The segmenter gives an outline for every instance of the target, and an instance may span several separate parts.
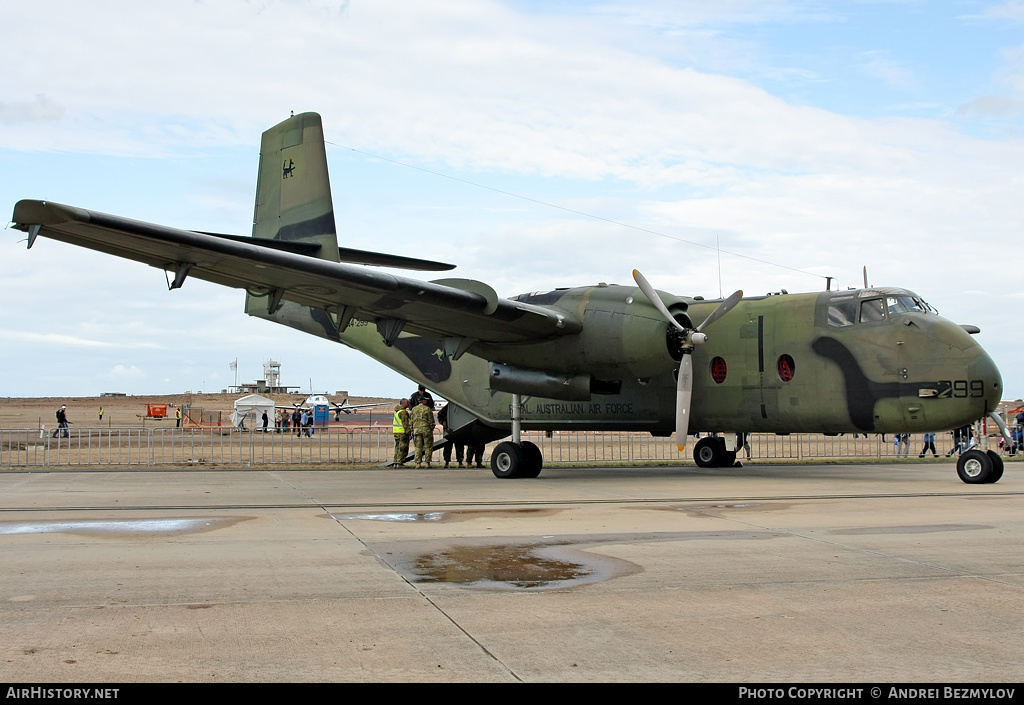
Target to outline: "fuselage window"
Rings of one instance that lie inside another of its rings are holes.
[[[847,326],[852,325],[856,322],[857,310],[857,303],[854,301],[848,301],[830,304],[828,312],[828,324],[835,326]]]
[[[792,357],[787,354],[783,354],[778,358],[777,367],[779,378],[784,382],[791,382],[795,373],[795,363]]]
[[[861,307],[861,311],[860,322],[873,322],[885,320],[886,316],[884,303],[882,299],[873,299],[862,302]]]
[[[716,356],[711,360],[710,370],[712,378],[716,383],[720,384],[724,382],[727,376],[727,365],[725,361],[722,357]]]

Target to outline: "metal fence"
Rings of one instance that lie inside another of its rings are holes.
[[[309,438],[292,433],[247,431],[225,428],[76,428],[63,437],[37,430],[0,430],[0,467],[93,466],[271,465],[362,464],[386,464],[393,458],[393,437],[390,427],[319,427]],[[639,463],[647,461],[692,461],[689,446],[684,454],[677,451],[674,438],[657,438],[643,432],[525,432],[522,437],[540,446],[546,463]],[[914,435],[905,443],[896,444],[892,435],[824,436],[817,434],[748,434],[751,460],[850,459],[918,457],[924,444],[921,435]],[[949,433],[937,434],[936,445],[940,456],[946,455],[954,444]],[[738,459],[747,460],[745,449],[739,449]],[[485,452],[485,461],[494,445],[490,443]],[[435,451],[434,462],[440,460],[440,451]]]

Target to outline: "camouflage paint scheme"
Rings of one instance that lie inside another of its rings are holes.
[[[168,272],[170,288],[179,288],[189,275],[247,290],[245,312],[355,348],[452,402],[451,428],[487,441],[510,434],[512,393],[520,393],[524,429],[641,430],[664,436],[673,432],[679,348],[667,322],[637,287],[601,284],[501,298],[483,282],[454,278],[424,282],[351,265],[356,262],[440,270],[444,264],[338,248],[321,119],[315,112],[292,117],[264,133],[252,239],[179,230],[42,201],[19,201],[14,212],[15,228],[29,233],[29,246],[41,235],[140,261]],[[893,288],[746,297],[712,327],[707,343],[694,349],[690,432],[913,432],[941,430],[968,424],[996,408],[1002,393],[1001,377],[993,361],[963,328],[940,317],[912,292]],[[658,292],[672,315],[686,327],[698,326],[720,303]]]

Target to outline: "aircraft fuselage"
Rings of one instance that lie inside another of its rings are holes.
[[[995,363],[963,328],[935,314],[914,293],[893,287],[851,291],[746,297],[713,327],[706,344],[695,347],[691,432],[916,432],[946,429],[970,423],[997,407],[1003,386]],[[340,336],[329,326],[315,323],[309,309],[287,307],[272,318],[354,347],[450,400],[488,426],[507,430],[511,417],[511,391],[520,393],[523,429],[645,430],[660,435],[674,430],[675,378],[679,356],[673,349],[667,323],[635,286],[600,285],[521,295],[512,300],[558,308],[582,322],[581,333],[518,346],[477,343],[455,360],[445,339],[402,334],[392,347],[385,345],[374,324],[355,319]],[[672,313],[687,325],[698,325],[719,303],[662,295]]]

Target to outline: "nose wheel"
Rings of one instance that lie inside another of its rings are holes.
[[[957,461],[957,474],[963,482],[970,484],[981,484],[997,482],[1003,475],[1003,462],[1001,457],[993,451],[984,452],[973,448],[963,453]]]

